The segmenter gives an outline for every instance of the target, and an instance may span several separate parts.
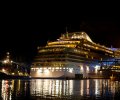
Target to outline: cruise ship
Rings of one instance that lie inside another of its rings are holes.
[[[67,32],[63,34],[55,41],[48,41],[46,45],[47,46],[39,47],[38,48],[38,53],[33,62],[31,68],[30,76],[33,78],[68,78],[85,77],[89,77],[90,73],[97,73],[99,68],[100,68],[98,61],[100,61],[115,58],[116,56],[112,49],[109,48],[103,45],[98,44],[92,41],[90,37],[84,32],[75,32],[69,33]]]

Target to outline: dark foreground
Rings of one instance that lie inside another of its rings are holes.
[[[51,79],[7,79],[5,80],[0,80],[0,100],[119,100],[120,96],[120,82],[118,81],[111,81],[108,79],[93,79],[79,80],[75,80]]]

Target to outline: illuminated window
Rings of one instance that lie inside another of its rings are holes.
[[[86,58],[88,58],[88,55],[86,55]]]

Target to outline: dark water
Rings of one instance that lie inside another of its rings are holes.
[[[65,80],[47,79],[32,79],[30,80],[0,80],[0,100],[97,100],[120,100],[120,82],[116,81],[111,81],[107,79],[97,79],[79,80]]]

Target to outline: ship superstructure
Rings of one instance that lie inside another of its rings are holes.
[[[34,61],[31,67],[31,74],[30,72],[31,77],[38,78],[63,78],[61,77],[75,78],[77,74],[78,75],[83,75],[83,77],[89,77],[88,74],[94,71],[95,72],[98,67],[97,65],[99,60],[105,60],[110,59],[115,57],[114,53],[110,48],[106,48],[108,47],[96,43],[91,40],[87,33],[83,32],[74,32],[70,33],[66,32],[65,34],[61,34],[60,38],[55,41],[51,41],[47,42],[47,45],[43,47],[38,47],[38,55],[36,56]]]

